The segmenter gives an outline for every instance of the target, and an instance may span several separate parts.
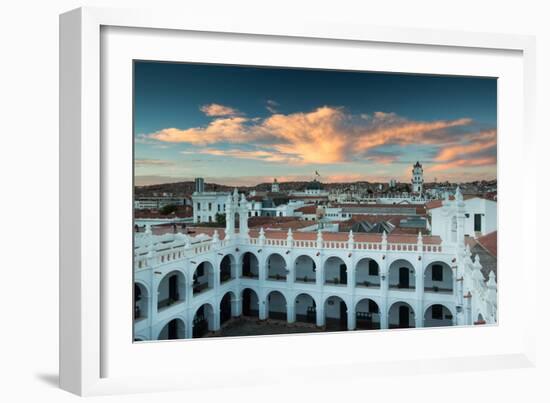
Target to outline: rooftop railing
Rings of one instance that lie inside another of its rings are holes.
[[[216,244],[210,239],[189,244],[177,234],[168,234],[145,237],[140,234],[139,241],[136,239],[134,251],[134,261],[136,270],[152,267],[178,260],[208,253],[215,248],[224,248],[230,244],[233,240],[218,240]],[[350,250],[365,251],[418,253],[420,247],[424,253],[454,253],[453,245],[406,243],[360,242],[337,241],[325,240],[321,242],[322,247],[318,248],[318,240],[294,240],[252,237],[246,239],[240,239],[239,244],[247,245],[300,249]]]

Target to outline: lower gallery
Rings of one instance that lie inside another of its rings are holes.
[[[207,337],[331,331],[346,331],[445,326],[495,324],[497,320],[497,287],[495,271],[483,274],[479,256],[473,253],[464,236],[465,204],[458,188],[452,200],[444,200],[441,226],[446,230],[445,236],[371,234],[347,232],[304,232],[288,230],[252,230],[248,228],[247,200],[235,192],[226,202],[226,228],[193,228],[183,232],[156,234],[148,224],[144,232],[135,232],[134,259],[134,341],[142,341]]]

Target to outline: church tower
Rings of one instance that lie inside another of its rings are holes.
[[[423,191],[423,169],[421,164],[417,161],[412,170],[412,192],[415,193],[422,193]]]
[[[276,178],[274,178],[274,180],[272,184],[271,191],[273,193],[279,193],[280,190],[279,185],[279,184]]]

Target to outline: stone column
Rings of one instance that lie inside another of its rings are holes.
[[[316,325],[319,327],[323,327],[325,324],[325,318],[324,307],[324,303],[320,303],[320,304],[316,306]]]
[[[353,295],[356,285],[356,274],[355,265],[353,257],[352,253],[350,251],[349,255],[351,255],[347,260],[346,258],[347,280],[347,289],[349,293]]]
[[[187,315],[185,326],[185,338],[189,338],[188,339],[192,338],[193,332],[193,318],[194,320],[193,314],[190,309],[189,311],[188,309],[186,317]]]
[[[267,299],[263,298],[259,301],[258,311],[259,309],[259,319],[262,320],[266,320],[268,316],[267,313],[267,305],[266,300]]]
[[[416,280],[415,285],[416,303],[414,309],[415,311],[416,327],[423,327],[423,323],[424,291],[424,271],[423,266],[422,257],[419,255],[415,264],[415,278]]]
[[[356,313],[355,306],[352,304],[349,305],[351,306],[347,306],[347,314],[348,330],[355,330],[356,328]]]
[[[387,258],[382,261],[382,263],[379,268],[380,280],[380,287],[381,291],[380,306],[379,308],[380,312],[380,323],[381,329],[387,329],[389,326],[389,322],[388,318],[389,314],[388,309],[388,303],[389,281],[389,269],[387,263]]]
[[[259,286],[263,286],[267,278],[267,264],[266,260],[260,257],[258,257],[258,276]]]
[[[292,289],[294,284],[295,272],[295,268],[293,260],[293,254],[291,253],[284,257],[286,269],[287,270],[286,275],[286,283],[289,289]]]
[[[231,301],[232,307],[232,316],[234,317],[238,317],[242,315],[242,300],[238,295]]]
[[[213,308],[214,312],[213,313],[213,321],[212,330],[214,331],[218,331],[220,328],[221,327],[220,322],[220,310],[215,308]]]
[[[320,291],[322,289],[324,282],[324,260],[322,255],[320,254],[316,259],[315,261],[316,265],[316,285]]]
[[[287,322],[290,323],[294,323],[296,320],[295,304],[295,300],[290,300],[292,301],[287,301],[286,307],[287,309]]]

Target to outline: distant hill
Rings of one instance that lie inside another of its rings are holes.
[[[140,186],[135,186],[135,193],[136,197],[160,196],[164,194],[169,194],[175,197],[184,196],[189,196],[194,192],[195,186],[194,181],[179,182]],[[323,188],[327,190],[338,189],[341,191],[349,191],[356,187],[369,192],[377,192],[381,183],[384,192],[389,189],[388,183],[359,181],[358,182],[334,183],[322,183]],[[485,188],[496,187],[498,181],[494,180],[488,181],[477,181],[459,184],[464,192],[473,189],[479,190]],[[304,190],[309,181],[279,182],[280,190],[283,192]],[[261,191],[271,191],[272,182],[265,182],[250,187],[242,186],[238,187],[239,191],[248,192],[252,190]],[[234,187],[213,183],[205,183],[205,191],[228,192],[233,191]],[[456,188],[457,183],[442,182],[438,183],[430,182],[424,184],[425,189],[443,186],[447,186],[451,189]],[[398,182],[392,191],[410,191],[410,184],[406,183]]]

